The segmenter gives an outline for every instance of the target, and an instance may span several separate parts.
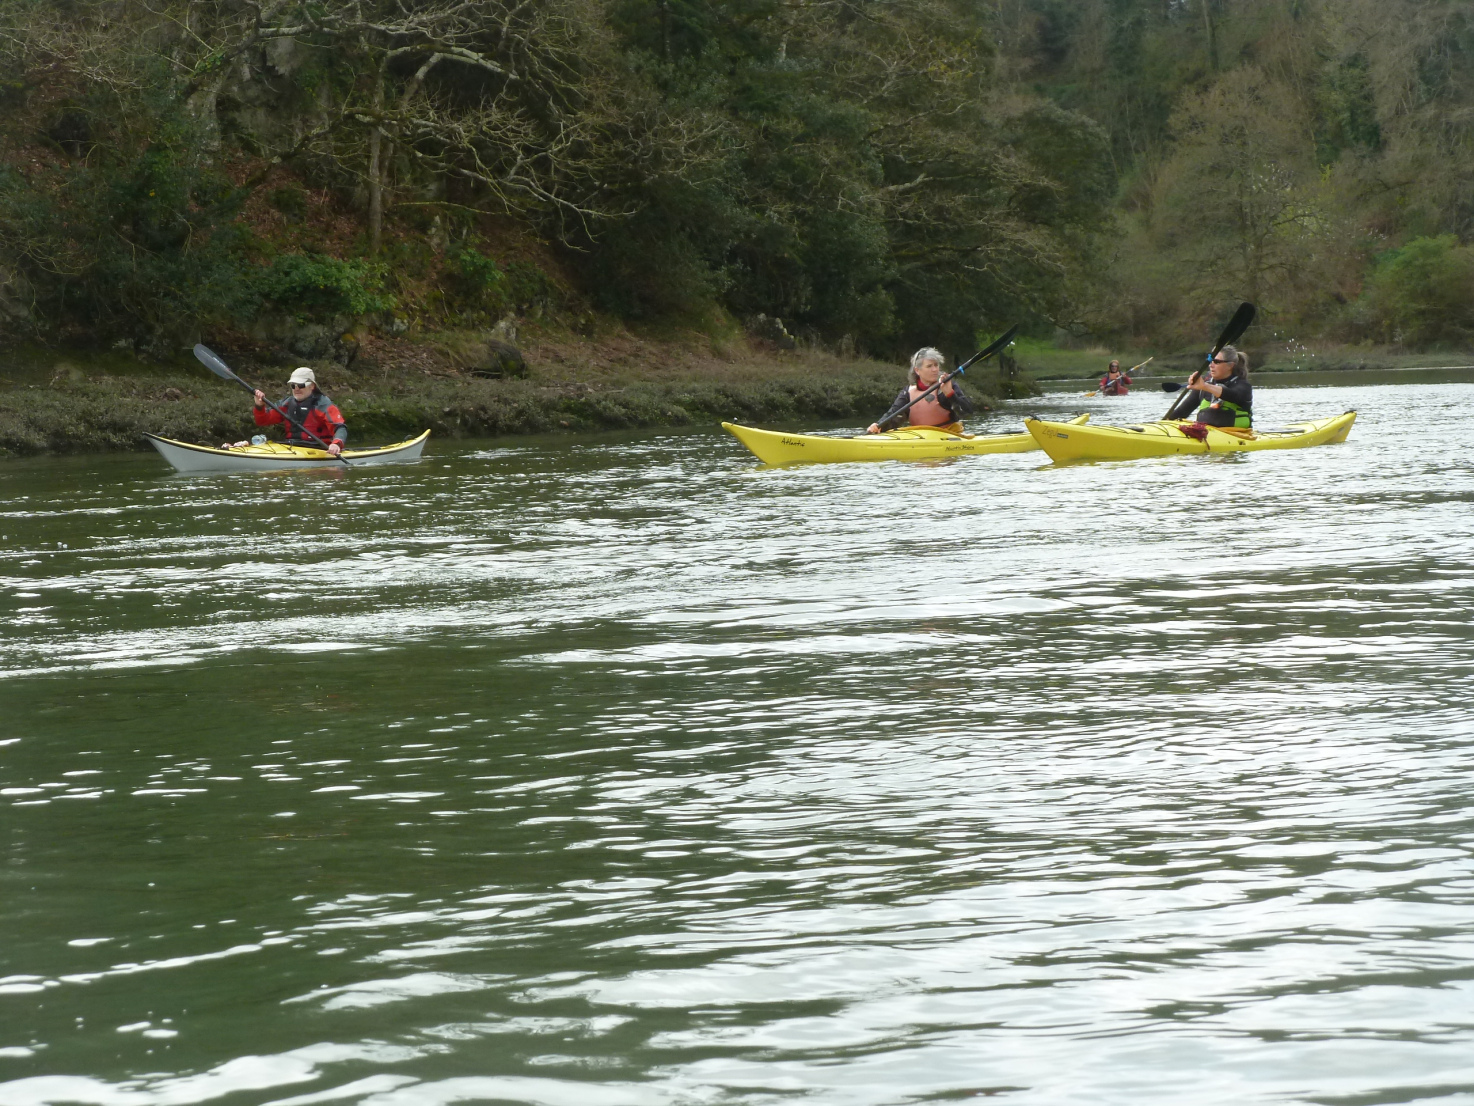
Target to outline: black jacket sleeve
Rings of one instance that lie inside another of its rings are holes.
[[[939,392],[937,397],[940,404],[954,415],[958,420],[972,413],[974,409],[974,403],[964,393],[959,382],[953,381],[954,394],[950,396]]]
[[[1239,377],[1231,377],[1221,385],[1223,390],[1221,398],[1237,405],[1246,410],[1252,410],[1252,386],[1247,379]]]
[[[886,413],[876,420],[876,424],[883,430],[893,429],[900,424],[899,412],[907,405],[910,399],[910,389],[908,387],[901,390]]]

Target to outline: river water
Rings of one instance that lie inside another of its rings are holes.
[[[1041,454],[766,470],[719,431],[431,445],[424,463],[381,470],[180,478],[152,454],[0,463],[0,1102],[3,1106],[495,1102],[553,1106],[1000,1101],[1033,1104],[1474,1102],[1474,720],[1474,479],[1465,442],[1474,384],[1265,389],[1257,408],[1265,424],[1359,409],[1349,442],[1314,450],[1054,467]],[[1023,410],[1127,421],[1160,413],[1160,392],[1107,401],[1056,392],[974,426],[1010,430]]]

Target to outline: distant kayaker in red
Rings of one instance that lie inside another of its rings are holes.
[[[318,389],[315,374],[310,367],[298,367],[289,377],[290,395],[279,404],[289,417],[284,417],[282,412],[268,405],[262,389],[255,390],[253,414],[256,425],[263,426],[285,423],[285,436],[288,444],[322,449],[322,445],[306,434],[295,424],[300,424],[327,444],[327,451],[334,456],[340,455],[347,438],[346,422],[336,405]]]
[[[907,418],[910,425],[933,426],[960,432],[962,418],[972,413],[974,405],[954,381],[948,380],[927,399],[920,399],[939,379],[945,359],[936,348],[924,347],[912,355],[908,387],[900,392],[888,411],[866,429],[871,435],[897,427]],[[907,403],[913,404],[903,413]]]
[[[1128,394],[1129,386],[1132,382],[1131,378],[1122,371],[1118,360],[1113,359],[1109,364],[1107,372],[1100,380],[1098,390],[1103,395],[1123,396]]]

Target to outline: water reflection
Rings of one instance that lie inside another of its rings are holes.
[[[1460,692],[1471,668],[1470,475],[1456,434],[1428,435],[1425,412],[1466,406],[1468,387],[1278,391],[1275,419],[1355,406],[1364,412],[1349,443],[1320,450],[1055,468],[1026,453],[935,467],[884,464],[765,470],[717,434],[653,435],[443,451],[423,465],[312,482],[168,479],[148,457],[30,462],[0,468],[0,586],[6,731],[1,738],[0,1104],[257,1102],[888,1103],[993,1096],[1024,1102],[1386,1102],[1464,1094],[1470,1030],[1468,715]],[[1077,398],[1030,404],[1063,415]]]

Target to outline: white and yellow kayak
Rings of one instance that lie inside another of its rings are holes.
[[[868,434],[850,437],[833,437],[769,431],[723,422],[722,426],[762,461],[770,465],[892,460],[919,460],[985,454],[1026,452],[1040,448],[1027,432],[1001,435],[971,436],[933,427],[913,426],[872,435]],[[1080,415],[1065,426],[1084,424],[1089,415]]]
[[[1357,416],[1353,410],[1334,417],[1294,423],[1272,430],[1206,427],[1198,428],[1197,423],[1175,420],[1124,426],[1082,426],[1025,418],[1025,427],[1045,452],[1056,462],[1083,460],[1122,460],[1178,454],[1195,454],[1301,448],[1345,441]]]
[[[418,461],[431,431],[426,430],[417,437],[387,446],[358,450],[345,450],[340,461],[321,449],[295,446],[274,442],[225,449],[176,441],[151,434],[144,435],[175,469],[184,473],[267,471],[272,470],[332,467],[343,468],[343,460],[350,466]]]

